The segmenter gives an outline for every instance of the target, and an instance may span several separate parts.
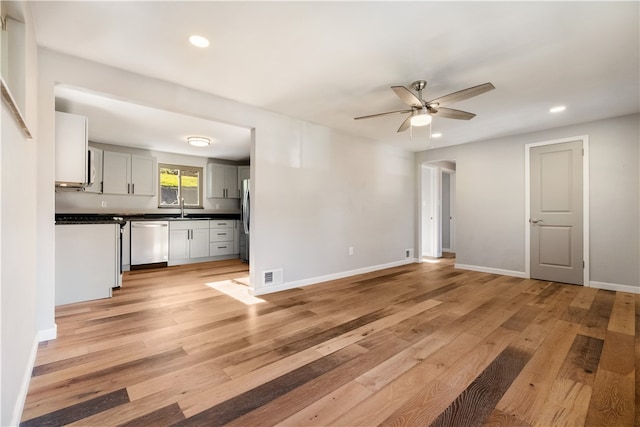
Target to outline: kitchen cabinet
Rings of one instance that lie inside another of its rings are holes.
[[[236,226],[236,220],[209,220],[210,228],[210,239],[209,252],[210,256],[215,256],[228,255],[237,253],[234,246],[234,229]]]
[[[84,191],[90,193],[102,193],[102,166],[103,150],[93,147],[89,147],[88,150],[92,159],[90,166],[89,172],[92,184],[92,185],[85,187]]]
[[[124,194],[148,196],[154,196],[156,187],[156,172],[157,161],[155,157],[146,156],[117,152],[103,151],[103,193],[108,194]]]
[[[88,180],[88,121],[87,117],[63,112],[55,111],[55,175],[56,187],[73,188],[81,188],[85,186]]]
[[[83,224],[61,225],[55,225],[55,304],[59,305],[110,297],[113,287],[120,286],[119,253],[120,224]]]
[[[214,163],[207,163],[207,198],[239,198],[238,175],[238,170],[237,166],[233,165]]]
[[[184,263],[175,261],[183,261],[209,257],[209,220],[193,220],[191,221],[181,220],[179,221],[170,221],[169,230],[169,261],[174,264]]]

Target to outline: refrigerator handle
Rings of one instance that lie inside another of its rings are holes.
[[[249,200],[250,202],[248,187],[247,189],[243,194],[242,209],[242,218],[244,230],[245,234],[249,235]]]

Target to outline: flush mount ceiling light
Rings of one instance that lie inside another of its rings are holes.
[[[431,136],[433,138],[439,138],[443,135],[440,133],[432,133]]]
[[[410,120],[411,126],[425,126],[431,123],[432,117],[425,106],[421,110],[417,111],[412,115]]]
[[[566,107],[564,106],[555,106],[548,111],[551,113],[558,113],[566,110]]]
[[[189,42],[193,45],[197,47],[204,48],[208,47],[210,43],[208,39],[202,36],[198,35],[193,35],[189,37]]]
[[[204,147],[209,146],[211,142],[210,138],[199,136],[189,136],[191,137],[187,137],[187,141],[190,145],[198,147]]]

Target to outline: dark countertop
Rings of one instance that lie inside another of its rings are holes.
[[[163,213],[143,214],[125,214],[113,213],[109,214],[83,213],[56,213],[55,218],[56,224],[83,224],[116,223],[123,224],[127,221],[162,220],[171,220],[180,219],[180,214]],[[184,219],[211,219],[218,220],[223,219],[240,220],[240,213],[188,213]]]

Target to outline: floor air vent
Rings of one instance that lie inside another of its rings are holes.
[[[263,276],[263,283],[265,286],[269,286],[282,284],[282,269],[277,269],[273,270],[264,271]]]

